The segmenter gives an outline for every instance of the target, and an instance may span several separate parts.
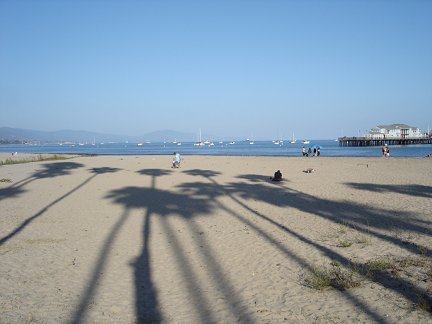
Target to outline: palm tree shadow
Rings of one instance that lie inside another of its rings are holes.
[[[354,224],[353,228],[357,230],[362,230],[364,223],[373,228],[368,230],[369,233],[381,239],[405,248],[413,253],[431,255],[431,251],[429,247],[425,247],[419,248],[413,244],[408,245],[403,241],[390,235],[385,235],[373,230],[376,229],[385,229],[387,225],[395,223],[402,228],[425,234],[430,235],[430,229],[417,225],[413,225],[409,220],[415,216],[410,213],[400,214],[395,218],[392,211],[383,210],[345,201],[340,202],[336,201],[331,201],[315,197],[293,190],[289,190],[288,196],[285,190],[277,190],[270,195],[268,188],[260,185],[240,183],[232,183],[227,186],[227,192],[239,195],[245,200],[252,199],[260,199],[274,205],[276,201],[280,201],[277,205],[293,207],[343,225],[344,221],[348,220]],[[387,273],[380,273],[382,274],[374,279],[385,287],[398,293],[414,303],[418,302],[419,296],[427,296],[427,292],[419,286],[414,286],[410,283],[402,278],[394,277]],[[346,266],[350,266],[351,262],[346,258],[340,254],[291,230],[287,227],[276,222],[267,216],[261,214],[251,209],[248,209],[253,213],[307,244],[316,248],[323,252],[331,259],[338,261]],[[365,266],[362,264],[354,264],[354,267],[360,274],[365,275]],[[246,204],[242,206],[248,208]]]
[[[0,189],[0,200],[4,199],[2,198],[7,198],[18,197],[26,192],[28,190],[23,189],[20,187],[15,187],[11,186],[9,187]]]
[[[134,187],[128,187],[111,191],[106,197],[115,203],[124,206],[126,210],[135,209],[141,209],[146,210],[144,218],[143,237],[143,248],[140,254],[131,264],[134,270],[135,280],[135,302],[136,320],[139,322],[160,322],[162,319],[157,296],[157,290],[153,282],[152,277],[150,248],[151,226],[151,217],[156,216],[164,218],[169,217],[180,217],[186,219],[190,219],[198,215],[203,215],[210,214],[212,208],[207,200],[157,189],[154,187],[150,188]],[[197,298],[195,283],[190,279],[186,279],[191,277],[185,275],[192,271],[189,267],[185,256],[185,260],[179,265],[185,276],[185,280],[189,280],[186,285],[191,288],[191,296],[202,318],[209,318],[208,310],[209,306],[204,304],[203,299]],[[170,172],[163,170],[141,170],[140,174],[157,175],[164,175]],[[182,254],[182,249],[178,246],[174,246],[177,255]],[[165,228],[169,229],[169,225],[165,224]]]
[[[417,216],[412,213],[397,210],[393,211],[374,207],[350,201],[334,201],[320,198],[292,189],[285,187],[271,187],[262,185],[246,183],[241,183],[231,183],[226,186],[226,190],[232,194],[236,194],[246,201],[251,200],[257,200],[281,207],[291,207],[307,213],[313,215],[329,220],[335,223],[347,226],[358,231],[376,236],[378,238],[394,244],[413,253],[432,254],[432,250],[428,247],[419,247],[397,237],[381,232],[390,228],[400,229],[430,236],[431,232],[429,227],[416,222]]]
[[[173,172],[171,170],[155,169],[143,169],[136,172],[142,175],[144,175],[151,176],[155,178],[158,177],[168,175]]]
[[[72,170],[80,168],[84,166],[83,164],[72,162],[56,162],[54,163],[46,163],[41,165],[42,169],[38,170],[28,177],[20,181],[13,184],[6,188],[0,189],[0,199],[7,198],[17,197],[27,192],[22,187],[36,180],[40,179],[56,177],[60,176],[69,175]]]
[[[367,183],[345,183],[345,185],[358,190],[362,190],[374,192],[392,192],[400,194],[409,195],[417,197],[432,198],[432,187],[423,185],[390,185]]]
[[[272,181],[273,177],[264,176],[262,175],[251,174],[247,174],[245,175],[241,175],[237,177],[240,179],[246,180],[253,183],[267,183],[277,185],[281,182],[280,181]],[[282,182],[288,182],[290,181],[282,177]]]
[[[124,206],[126,211],[133,209],[141,209],[145,210],[143,231],[143,247],[140,254],[131,264],[134,270],[135,282],[135,304],[136,320],[139,322],[158,322],[162,320],[162,315],[159,308],[159,304],[157,296],[157,290],[154,285],[152,277],[150,247],[151,227],[151,220],[153,216],[158,216],[163,218],[170,217],[181,217],[187,219],[194,217],[199,214],[202,215],[209,214],[212,208],[207,200],[161,190],[156,188],[156,180],[158,177],[170,174],[172,170],[152,169],[144,169],[136,172],[142,175],[150,176],[152,180],[150,188],[134,187],[128,187],[111,191],[106,197],[115,203]],[[193,286],[196,284],[189,279],[188,285],[191,297],[193,299],[202,318],[209,318],[209,306],[205,304],[204,300],[192,292],[200,291]],[[177,260],[185,278],[190,278],[187,274],[191,272],[187,262],[180,259]],[[181,246],[173,246],[177,256],[183,253]],[[171,230],[167,223],[163,221],[166,231]],[[84,316],[82,311],[80,317],[75,317],[78,321]],[[186,260],[186,256],[182,259]]]
[[[184,173],[191,176],[197,176],[206,178],[210,178],[215,177],[221,174],[221,173],[216,171],[210,170],[193,169],[191,170],[187,170],[182,172]]]
[[[32,177],[37,179],[57,177],[60,176],[69,175],[73,169],[74,170],[83,167],[84,165],[80,163],[72,162],[53,162],[55,163],[51,163],[43,164],[43,169],[38,171],[34,173]]]
[[[21,187],[26,184],[37,179],[54,177],[68,175],[70,174],[71,170],[82,167],[83,165],[78,163],[70,162],[58,162],[54,163],[44,164],[44,169],[35,173],[35,174],[29,178],[33,178],[33,180],[27,181],[22,183],[15,187],[12,186],[6,189],[6,194],[10,197],[14,195],[16,196],[23,193],[24,191]],[[78,190],[89,182],[93,178],[98,174],[94,174],[82,183],[65,194],[61,196],[43,208],[38,212],[25,220],[18,226],[8,234],[0,239],[0,246],[18,234],[22,231],[36,219],[42,215],[49,209],[61,201],[74,192]],[[0,192],[0,197],[4,193]]]
[[[312,271],[312,266],[304,257],[284,246],[270,234],[261,228],[247,216],[241,214],[237,208],[230,208],[219,202],[217,198],[221,196],[228,196],[236,203],[256,216],[275,226],[281,230],[308,244],[320,249],[333,259],[341,262],[341,264],[348,265],[347,259],[335,252],[311,241],[285,226],[275,221],[270,217],[263,214],[258,211],[251,208],[241,201],[231,192],[227,191],[226,186],[218,184],[214,179],[209,179],[211,183],[204,183],[200,182],[186,183],[179,185],[182,190],[189,195],[206,197],[215,202],[216,206],[232,215],[235,218],[256,232],[261,238],[269,243],[272,248],[279,250],[288,258],[293,260],[304,268]],[[385,322],[376,312],[348,291],[344,291],[344,296],[353,304],[360,308],[376,321]],[[259,191],[264,185],[259,185],[257,190]],[[265,186],[266,190],[270,188]]]
[[[118,168],[104,167],[100,167],[98,168],[93,168],[89,169],[90,172],[95,174],[99,174],[114,173],[119,171],[122,170]]]

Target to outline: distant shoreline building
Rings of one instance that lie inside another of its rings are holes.
[[[345,136],[338,139],[340,146],[370,146],[393,145],[404,145],[427,144],[432,144],[432,135],[430,131],[423,133],[418,127],[414,127],[403,124],[392,124],[390,125],[379,125],[369,130],[364,137],[347,137]]]
[[[365,134],[365,138],[368,139],[380,140],[381,139],[406,139],[411,138],[415,139],[424,138],[428,136],[422,133],[420,129],[416,127],[409,126],[405,124],[392,124],[390,125],[379,125],[371,129]]]

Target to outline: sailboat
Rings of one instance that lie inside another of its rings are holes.
[[[202,142],[202,138],[201,129],[199,129],[199,138],[198,142],[196,142],[195,141],[194,146],[203,146],[205,145],[203,141]]]
[[[273,141],[274,144],[277,145],[283,145],[283,140],[281,136],[280,135],[279,133],[278,135],[278,139]]]
[[[303,140],[302,143],[304,144],[308,144],[311,142],[308,140]]]
[[[254,140],[252,135],[250,139],[248,139],[249,143],[249,144],[253,145],[254,143],[255,145]]]
[[[295,144],[296,142],[294,135],[294,132],[292,138],[290,142],[291,144]]]

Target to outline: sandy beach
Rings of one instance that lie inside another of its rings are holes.
[[[432,158],[330,158],[183,156],[181,168],[171,169],[172,156],[95,156],[0,166],[0,296],[0,323],[125,323],[148,322],[187,323],[296,323],[303,322],[326,323],[369,322],[392,323],[432,323]],[[285,181],[275,182],[268,180],[279,168]],[[10,156],[0,155],[0,160]]]

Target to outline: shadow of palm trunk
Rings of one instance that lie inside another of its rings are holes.
[[[193,307],[197,309],[200,323],[216,323],[211,311],[211,304],[207,297],[203,294],[202,290],[196,280],[196,277],[186,254],[175,232],[168,223],[168,221],[165,217],[161,217],[161,224],[165,232],[172,242],[173,255],[175,259],[179,269],[182,273],[182,278],[184,278],[184,282],[188,291],[188,295],[191,299]]]
[[[157,293],[152,281],[150,261],[151,259],[150,250],[151,218],[152,211],[149,207],[145,215],[143,234],[143,248],[141,253],[133,263],[132,265],[134,269],[135,283],[135,301],[136,319],[139,323],[144,322],[160,322],[162,319],[158,306]]]
[[[221,208],[252,229],[261,237],[267,241],[272,247],[277,249],[303,267],[311,271],[313,270],[312,265],[308,263],[305,259],[294,252],[283,246],[281,246],[279,242],[269,234],[244,216],[224,205],[216,199],[215,200],[216,204]],[[220,184],[210,177],[205,177],[222,192],[237,204],[251,213],[268,222],[287,233],[294,234],[294,232],[290,230],[285,226],[281,225],[265,215],[264,215],[259,212],[252,209],[235,197]],[[385,319],[373,310],[367,305],[349,291],[343,291],[343,296],[353,305],[357,305],[362,311],[366,313],[375,321],[382,323],[386,323]],[[333,258],[340,261],[344,264],[349,264],[349,260],[335,252],[328,249],[325,251]],[[296,233],[295,237],[299,240],[302,236]],[[317,248],[319,246],[313,245]]]
[[[235,320],[248,323],[252,323],[257,321],[247,313],[247,306],[239,295],[220,264],[217,260],[214,252],[210,244],[200,235],[198,235],[197,244],[203,249],[200,249],[202,258],[204,259],[205,263],[211,271],[210,275],[213,277],[214,284],[218,287],[218,291],[223,294],[232,315],[234,316]],[[189,226],[190,226],[191,233],[203,233],[203,229],[194,222],[190,222]],[[239,312],[239,309],[246,309],[243,313]]]
[[[95,177],[98,175],[96,173],[88,178],[82,183],[68,192],[57,199],[42,209],[34,215],[30,217],[23,222],[11,232],[7,235],[4,237],[0,239],[0,246],[9,240],[13,237],[18,234],[33,221],[37,218],[39,217],[52,207],[64,199],[84,186],[89,182]]]
[[[257,211],[254,211],[245,204],[233,197],[230,198],[234,199],[241,206],[262,219],[277,227],[281,230],[295,238],[312,247],[321,251],[325,255],[332,260],[336,260],[345,266],[353,269],[361,275],[366,275],[367,271],[364,264],[354,263],[340,254],[320,244],[313,241],[283,225],[275,221],[269,217]],[[411,301],[414,303],[418,303],[419,296],[428,296],[428,292],[424,289],[414,286],[409,282],[401,278],[394,277],[387,273],[382,272],[379,278],[374,280],[375,282],[388,289],[389,289]],[[351,295],[350,299],[354,299],[356,304],[362,304],[359,300]],[[380,317],[376,317],[381,321],[384,320]],[[344,294],[348,294],[348,291],[344,290]],[[428,302],[430,303],[430,298],[427,298]]]
[[[118,234],[123,226],[128,217],[130,211],[127,209],[119,219],[114,225],[110,233],[107,238],[103,244],[103,248],[99,256],[95,266],[92,271],[92,275],[85,290],[81,295],[83,296],[72,318],[71,322],[76,324],[84,322],[85,318],[90,302],[95,295],[97,291],[98,285],[101,279],[101,274],[103,273],[108,260],[109,254],[110,251]]]

